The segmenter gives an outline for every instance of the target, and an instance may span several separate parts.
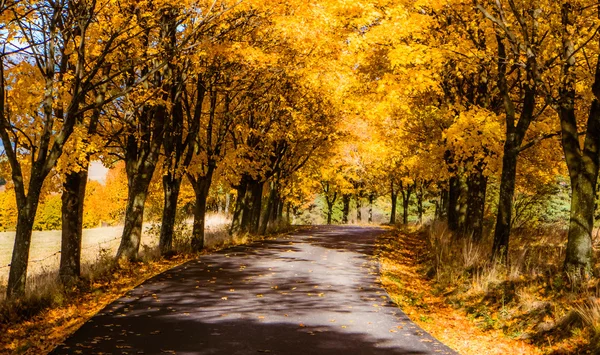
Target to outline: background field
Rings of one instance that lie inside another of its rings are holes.
[[[28,275],[32,276],[44,272],[57,272],[60,260],[61,231],[35,231],[33,234],[29,262]],[[102,255],[114,255],[118,249],[123,226],[88,229],[83,231],[82,252],[82,264],[94,263]],[[224,215],[207,215],[206,226],[207,247],[223,242],[228,236],[226,231],[229,221]],[[0,286],[6,286],[14,243],[14,232],[0,232]],[[152,231],[156,227],[150,224],[145,224],[141,250],[145,247],[151,248],[157,245],[158,235]]]

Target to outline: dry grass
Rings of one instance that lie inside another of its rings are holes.
[[[566,238],[564,229],[555,227],[532,231],[515,231],[511,241],[509,266],[490,263],[490,240],[475,243],[466,238],[454,238],[444,224],[434,223],[426,229],[405,230],[385,240],[384,244],[392,244],[396,248],[410,250],[401,254],[386,251],[382,247],[382,270],[389,275],[382,277],[389,289],[397,294],[396,298],[402,306],[417,309],[417,322],[424,317],[444,317],[442,328],[436,333],[438,321],[420,324],[464,354],[484,354],[516,353],[512,347],[516,347],[520,353],[576,354],[583,353],[600,353],[597,340],[600,329],[600,305],[597,300],[598,294],[597,281],[575,288],[561,272]],[[460,341],[452,341],[458,334],[447,334],[453,323],[462,323],[462,318],[469,319],[468,324],[462,324],[457,329],[463,340],[466,328],[475,327],[484,333],[470,333],[469,346],[461,347]],[[417,297],[419,307],[414,308],[414,291],[405,284],[415,285],[418,279],[428,296]],[[397,282],[411,276],[410,281]],[[449,320],[444,314],[453,314]]]
[[[37,276],[52,275],[57,272],[60,260],[61,238],[61,231],[35,231],[32,236],[28,272],[28,277],[33,280],[29,288],[37,288],[39,282],[35,280]],[[119,245],[123,226],[88,229],[83,231],[82,250],[82,265],[92,265],[97,263],[99,257],[115,254]],[[208,214],[206,218],[206,241],[209,248],[228,242],[227,226],[230,221],[224,214]],[[14,232],[0,232],[0,287],[6,285],[14,242]],[[142,236],[141,249],[152,249],[158,244],[158,234],[153,232],[153,224],[146,224]],[[186,221],[189,230],[191,230],[191,221]]]

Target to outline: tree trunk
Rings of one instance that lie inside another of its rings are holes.
[[[59,270],[59,274],[61,281],[64,285],[69,285],[78,280],[81,274],[81,252],[83,221],[84,203],[88,174],[87,167],[79,172],[73,172],[66,174],[65,181],[63,184],[62,203],[61,212],[62,217],[61,254]]]
[[[356,198],[357,219],[357,223],[361,223],[362,221],[362,205],[360,196],[357,195]]]
[[[117,254],[117,259],[123,259],[136,260],[138,256],[142,233],[145,202],[146,201],[149,185],[153,174],[138,174],[128,178],[128,196],[123,233],[120,245]]]
[[[331,202],[328,201],[327,203],[328,207],[327,216],[327,225],[331,225],[332,223],[332,219],[334,204],[335,203]]]
[[[417,201],[418,225],[422,225],[423,223],[423,216],[424,212],[423,201],[423,187],[421,184],[416,191]]]
[[[390,225],[392,225],[396,224],[396,220],[397,200],[397,191],[395,191],[394,186],[395,188],[393,181],[391,183],[391,208],[390,221]]]
[[[404,189],[401,191],[402,195],[403,211],[403,224],[406,225],[408,224],[408,213],[410,203],[410,199],[412,192],[412,187],[409,186],[408,188]]]
[[[201,251],[205,246],[205,225],[206,205],[210,188],[212,183],[213,169],[208,169],[208,170],[205,176],[195,179],[190,179],[195,195],[194,217],[192,234],[191,245],[193,251]]]
[[[508,139],[505,144],[501,180],[499,195],[498,211],[497,215],[492,252],[492,258],[501,262],[508,263],[508,257],[509,239],[511,227],[512,213],[512,206],[515,189],[517,162],[518,152]]]
[[[282,222],[284,213],[285,200],[281,199],[278,193],[278,198],[279,202],[277,212],[276,223]],[[288,205],[288,211],[286,212],[289,212],[289,202]],[[289,220],[289,215],[288,218]]]
[[[444,188],[445,189],[442,189],[440,193],[440,197],[438,206],[436,206],[437,210],[436,215],[437,218],[443,220],[443,219],[447,219],[448,215],[449,207],[449,194],[448,189]]]
[[[516,174],[519,152],[526,133],[535,116],[537,89],[535,79],[537,67],[537,56],[529,56],[525,66],[526,74],[525,83],[522,93],[522,105],[518,121],[516,117],[516,108],[511,95],[507,79],[508,63],[504,38],[496,34],[498,53],[497,63],[498,67],[498,87],[503,103],[505,113],[506,133],[499,195],[498,210],[492,253],[492,260],[502,262],[508,265],[508,259],[509,241],[511,229],[512,207],[515,189]]]
[[[368,223],[373,223],[373,210],[374,196],[375,195],[371,194],[369,196],[369,202],[368,219]]]
[[[230,230],[230,234],[234,235],[238,234],[242,232],[242,220],[244,215],[245,203],[244,201],[246,197],[247,183],[243,177],[240,183],[236,188],[237,193],[236,202],[234,208],[234,212],[232,218],[232,222]]]
[[[592,262],[593,256],[592,237],[595,196],[596,179],[592,181],[588,176],[581,174],[573,180],[571,180],[572,188],[572,193],[570,219],[565,264],[565,271],[572,276],[578,279],[586,279],[592,275]]]
[[[271,182],[269,191],[270,190],[266,205],[266,208],[263,215],[259,230],[259,235],[266,235],[269,224],[269,221],[273,221],[275,219],[274,217],[278,212],[274,210],[278,207],[276,204],[276,196],[277,190],[275,184],[275,182]]]
[[[17,226],[13,251],[10,267],[9,276],[7,287],[7,298],[10,299],[23,297],[25,294],[26,279],[33,225],[37,209],[39,202],[41,187],[36,191],[29,191],[24,208],[19,209],[17,220]]]
[[[459,230],[459,211],[460,207],[459,205],[460,189],[459,178],[456,176],[452,176],[449,181],[448,198],[447,208],[448,207],[447,213],[448,223],[448,227],[450,230],[455,232]]]
[[[344,194],[342,197],[343,206],[342,217],[342,224],[348,224],[348,219],[350,208],[351,195],[349,194]]]
[[[564,62],[560,92],[561,93],[559,114],[561,123],[562,143],[563,149],[570,175],[572,194],[568,238],[564,270],[575,282],[586,279],[592,275],[593,259],[592,234],[594,222],[595,199],[600,160],[600,59],[596,59],[595,78],[592,88],[594,96],[589,112],[585,139],[582,151],[579,138],[577,120],[575,112],[576,84],[575,67],[576,63],[574,55],[575,47],[569,28],[573,13],[573,7],[567,3],[563,5],[562,21],[563,27],[563,45],[562,58]],[[598,9],[598,16],[600,16],[600,9]]]
[[[248,223],[247,230],[250,234],[257,235],[259,230],[260,219],[262,208],[262,199],[264,182],[254,181],[251,182],[249,192],[250,190],[251,194],[249,201],[251,201],[251,205],[249,207],[250,217]]]
[[[468,199],[469,195],[468,194],[468,187],[467,180],[464,176],[460,176],[458,180],[459,184],[459,188],[458,211],[458,230],[461,235],[464,235],[467,227]]]
[[[225,214],[228,218],[230,214],[230,205],[231,195],[230,193],[226,193],[225,198]]]
[[[485,207],[485,201],[487,185],[487,179],[480,170],[472,174],[471,174],[468,180],[468,200],[467,215],[466,234],[471,236],[472,240],[477,241],[481,241],[483,234],[483,223]]]
[[[162,256],[167,256],[173,253],[173,238],[175,223],[176,223],[177,207],[182,179],[169,172],[163,176],[164,203],[159,243],[159,249]]]
[[[271,209],[273,213],[270,213],[268,222],[271,226],[275,226],[276,225],[281,221],[281,217],[279,215],[281,209],[282,211],[283,204],[277,191],[275,191],[275,193],[273,197],[273,204]]]

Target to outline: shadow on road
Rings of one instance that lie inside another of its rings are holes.
[[[385,292],[376,284],[377,266],[372,257],[375,238],[382,230],[356,227],[308,227],[293,235],[233,248],[187,263],[151,279],[105,309],[56,349],[52,354],[72,354],[76,353],[149,354],[174,353],[183,354],[428,354],[453,352],[426,334],[391,304]]]

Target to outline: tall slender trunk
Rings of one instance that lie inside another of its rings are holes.
[[[443,188],[440,192],[439,206],[438,204],[437,209],[436,217],[439,219],[447,219],[448,215],[449,207],[449,190],[445,188]]]
[[[423,224],[424,207],[423,204],[423,193],[424,195],[422,183],[420,184],[418,188],[416,190],[417,204],[418,224],[421,225]]]
[[[85,157],[85,163],[80,168],[80,172],[71,172],[66,175],[63,185],[61,214],[62,218],[61,245],[61,256],[59,268],[59,275],[63,284],[67,285],[72,283],[79,279],[81,272],[81,252],[85,195],[86,191],[91,154],[87,153]],[[92,136],[96,134],[101,114],[101,109],[97,108],[93,112],[88,125],[88,135]],[[99,90],[96,97],[97,102],[105,101],[107,85],[102,85]],[[109,69],[106,68],[104,70],[105,78]]]
[[[283,220],[284,211],[285,201],[279,197],[278,198],[279,202],[277,211],[275,221],[277,223]],[[287,211],[289,214],[289,202],[287,205],[288,210]],[[288,218],[289,220],[289,215]]]
[[[461,175],[458,180],[459,186],[459,196],[457,209],[458,217],[458,227],[459,235],[464,235],[467,227],[468,199],[469,196],[467,180],[464,175]]]
[[[230,230],[230,235],[235,235],[241,233],[243,224],[242,220],[244,216],[244,210],[246,209],[246,205],[244,201],[246,197],[247,184],[246,179],[242,178],[238,186],[236,187],[237,195],[232,218],[232,222]]]
[[[498,208],[492,253],[492,260],[502,262],[508,265],[508,259],[509,241],[511,229],[512,209],[515,187],[518,158],[523,140],[530,125],[535,116],[537,90],[535,78],[537,71],[537,56],[528,56],[525,68],[526,76],[522,93],[522,106],[518,120],[515,115],[517,111],[511,95],[508,83],[508,74],[506,48],[502,35],[496,35],[498,51],[498,88],[503,101],[505,114],[506,132],[499,196]]]
[[[250,185],[251,198],[248,200],[252,202],[249,208],[250,215],[249,217],[247,229],[249,233],[254,235],[258,234],[261,214],[262,208],[262,199],[263,189],[264,183],[259,181],[253,181]]]
[[[283,203],[277,191],[276,190],[273,196],[273,200],[271,209],[272,213],[269,213],[268,224],[272,225],[276,225],[281,219],[280,214],[279,216],[280,211],[283,211]]]
[[[568,28],[573,17],[573,5],[566,3],[562,7],[563,45],[562,59],[564,61],[560,94],[559,116],[561,121],[562,143],[563,149],[570,175],[572,194],[568,238],[564,270],[575,281],[586,279],[592,274],[593,260],[592,232],[594,223],[595,201],[600,160],[600,58],[596,58],[595,76],[592,90],[594,97],[589,111],[585,138],[582,149],[579,137],[575,106],[576,92],[575,88],[576,78],[574,70],[576,63],[574,55],[575,47],[571,32]],[[596,12],[600,18],[600,8]],[[596,45],[600,45],[600,39]]]
[[[235,213],[234,214],[231,231],[232,234],[245,233],[255,234],[258,232],[261,212],[262,195],[263,183],[247,175],[244,175],[241,180],[240,185],[238,188],[238,197],[236,201]]]
[[[506,263],[508,262],[508,253],[510,232],[511,228],[512,212],[512,207],[515,190],[517,164],[518,152],[508,140],[505,144],[499,196],[498,208],[492,253],[493,260],[499,260]]]
[[[143,225],[144,209],[152,174],[138,174],[128,177],[128,199],[125,214],[125,219],[122,239],[117,254],[117,259],[124,259],[134,260],[138,258],[139,249],[143,230]]]
[[[360,223],[362,222],[362,206],[361,199],[359,195],[357,195],[356,198],[356,202],[357,218],[357,222]]]
[[[450,230],[455,232],[459,230],[459,216],[460,204],[459,206],[460,189],[459,176],[452,176],[449,181],[447,210],[448,226]]]
[[[371,194],[369,196],[369,202],[368,219],[368,223],[373,223],[373,210],[374,196],[375,195]]]
[[[344,194],[342,197],[343,206],[342,217],[342,224],[348,224],[348,219],[350,208],[351,195],[349,194]]]
[[[404,225],[408,224],[408,215],[410,202],[410,198],[412,193],[412,188],[413,187],[409,186],[405,189],[402,189],[401,192],[402,196],[403,214],[403,223]]]
[[[88,174],[87,167],[78,172],[67,173],[63,184],[62,203],[61,211],[62,219],[61,254],[59,270],[59,275],[63,284],[68,285],[76,281],[81,276],[81,252],[83,221],[84,203]]]
[[[397,200],[397,192],[395,189],[394,183],[395,182],[391,181],[391,206],[390,221],[390,225],[392,225],[396,224],[396,220]]]
[[[197,178],[191,178],[189,179],[192,185],[195,196],[194,217],[192,234],[191,245],[193,251],[200,251],[206,246],[205,237],[205,228],[206,206],[208,196],[212,182],[212,180],[214,169],[209,168],[204,176]]]
[[[485,201],[487,185],[487,178],[479,170],[469,176],[468,183],[468,204],[467,213],[466,234],[470,236],[475,241],[481,241],[483,234],[483,223],[485,207]]]
[[[269,221],[273,221],[275,219],[274,216],[278,213],[273,209],[277,209],[276,200],[276,195],[277,191],[276,184],[273,180],[270,185],[269,190],[269,194],[266,205],[266,208],[262,217],[262,220],[258,231],[259,235],[265,235],[267,231],[269,225]]]
[[[328,205],[327,216],[327,225],[331,225],[332,224],[332,220],[333,210],[334,204],[328,202],[327,205]]]
[[[29,191],[24,205],[19,207],[17,222],[17,226],[9,276],[7,287],[7,298],[18,298],[25,295],[25,291],[27,271],[33,225],[39,202],[39,198],[41,190],[41,185],[33,191]]]
[[[170,255],[173,251],[173,238],[175,223],[176,223],[177,207],[182,179],[182,178],[170,172],[169,172],[163,176],[164,205],[163,209],[159,243],[159,248],[161,255],[165,256]]]

